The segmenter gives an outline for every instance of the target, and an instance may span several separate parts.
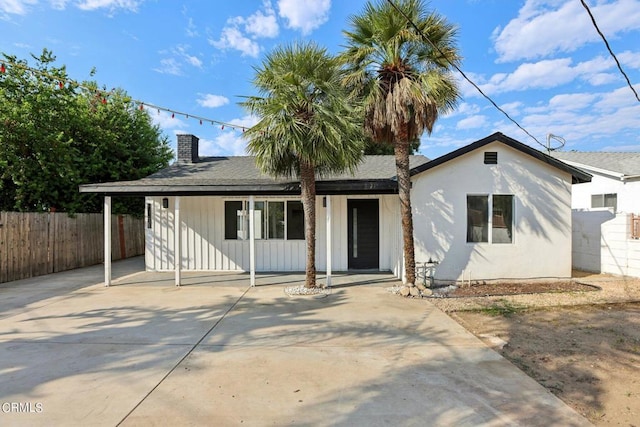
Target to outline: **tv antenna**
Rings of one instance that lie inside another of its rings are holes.
[[[566,142],[565,139],[560,136],[550,133],[548,133],[547,135],[546,142],[546,146],[547,152],[549,155],[551,151],[555,151],[560,149],[563,148]],[[560,144],[556,146],[552,147],[551,144],[551,140],[553,139],[559,142]]]

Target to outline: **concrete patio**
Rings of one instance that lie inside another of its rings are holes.
[[[76,425],[80,426],[151,425],[417,425],[498,425],[590,425],[587,421],[432,305],[429,301],[403,299],[385,291],[397,281],[387,274],[335,275],[330,295],[288,297],[283,288],[300,283],[301,275],[258,274],[258,286],[251,288],[246,274],[185,273],[182,288],[173,287],[173,274],[144,272],[141,258],[113,263],[114,284],[107,289],[102,285],[103,269],[99,266],[0,285],[0,425]]]

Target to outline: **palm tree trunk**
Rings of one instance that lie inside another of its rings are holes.
[[[301,192],[304,214],[305,239],[307,252],[306,263],[306,267],[305,288],[316,288],[315,244],[316,220],[316,196],[315,173],[314,166],[304,162],[300,162],[300,169]]]
[[[406,281],[409,285],[415,283],[415,258],[413,234],[413,224],[411,203],[410,196],[411,185],[409,159],[409,141],[397,141],[394,145],[394,150],[396,165],[396,170],[398,181],[399,196],[401,208],[401,214],[403,241],[403,247],[405,263],[405,271]]]

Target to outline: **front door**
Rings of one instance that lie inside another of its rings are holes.
[[[353,199],[347,201],[348,217],[348,269],[379,269],[379,208],[377,199]]]

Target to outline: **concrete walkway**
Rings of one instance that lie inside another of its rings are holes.
[[[390,275],[342,276],[328,297],[288,297],[283,289],[297,282],[299,275],[260,275],[262,285],[250,289],[248,275],[186,273],[184,287],[172,287],[172,275],[140,272],[142,260],[136,259],[114,263],[115,286],[103,288],[101,266],[0,285],[0,425],[130,426],[135,425],[255,425],[478,426],[526,425],[551,426],[585,425],[589,423],[427,301],[403,299],[384,290],[395,281]]]

